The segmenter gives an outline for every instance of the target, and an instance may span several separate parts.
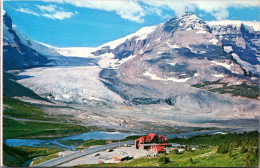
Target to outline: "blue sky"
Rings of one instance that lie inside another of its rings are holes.
[[[4,9],[11,17],[13,21],[14,27],[32,39],[44,43],[59,47],[95,47],[135,32],[142,27],[147,26],[155,25],[166,21],[173,17],[182,15],[186,12],[191,12],[195,13],[205,21],[214,20],[232,20],[259,21],[259,3],[256,1],[205,1],[185,1],[160,0],[105,0],[60,0],[22,1],[13,0],[11,1],[4,1]]]

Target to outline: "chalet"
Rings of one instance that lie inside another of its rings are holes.
[[[150,149],[156,153],[158,154],[161,153],[165,153],[165,149],[166,147],[170,147],[173,146],[169,143],[167,138],[163,135],[157,135],[153,133],[151,133],[147,136],[143,136],[135,140],[135,148],[137,149],[141,149],[146,150]]]

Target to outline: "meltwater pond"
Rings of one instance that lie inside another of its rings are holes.
[[[69,140],[80,140],[87,141],[85,140],[95,139],[112,140],[123,139],[127,137],[128,136],[136,135],[138,134],[130,133],[112,132],[105,132],[101,131],[99,132],[90,132],[77,135],[63,138],[48,140],[27,139],[9,139],[5,140],[5,144],[11,146],[26,146],[37,147],[44,146],[52,144],[54,144],[67,148],[71,148],[60,143],[60,141]]]

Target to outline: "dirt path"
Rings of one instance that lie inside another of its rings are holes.
[[[5,115],[2,117],[6,118],[11,119],[18,121],[25,122],[27,121],[32,122],[38,122],[47,123],[62,124],[67,124],[65,123],[53,121],[49,121],[39,120],[29,119],[17,118]]]

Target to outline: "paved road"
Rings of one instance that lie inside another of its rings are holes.
[[[115,143],[113,143],[105,145],[94,147],[84,150],[84,152],[80,151],[76,151],[67,155],[50,160],[47,161],[33,166],[34,167],[52,167],[57,166],[61,164],[75,159],[80,157],[94,153],[108,149],[114,148],[119,146],[119,142]],[[126,144],[131,144],[131,145],[135,143],[134,139],[133,141],[125,141],[120,143],[121,145]]]

